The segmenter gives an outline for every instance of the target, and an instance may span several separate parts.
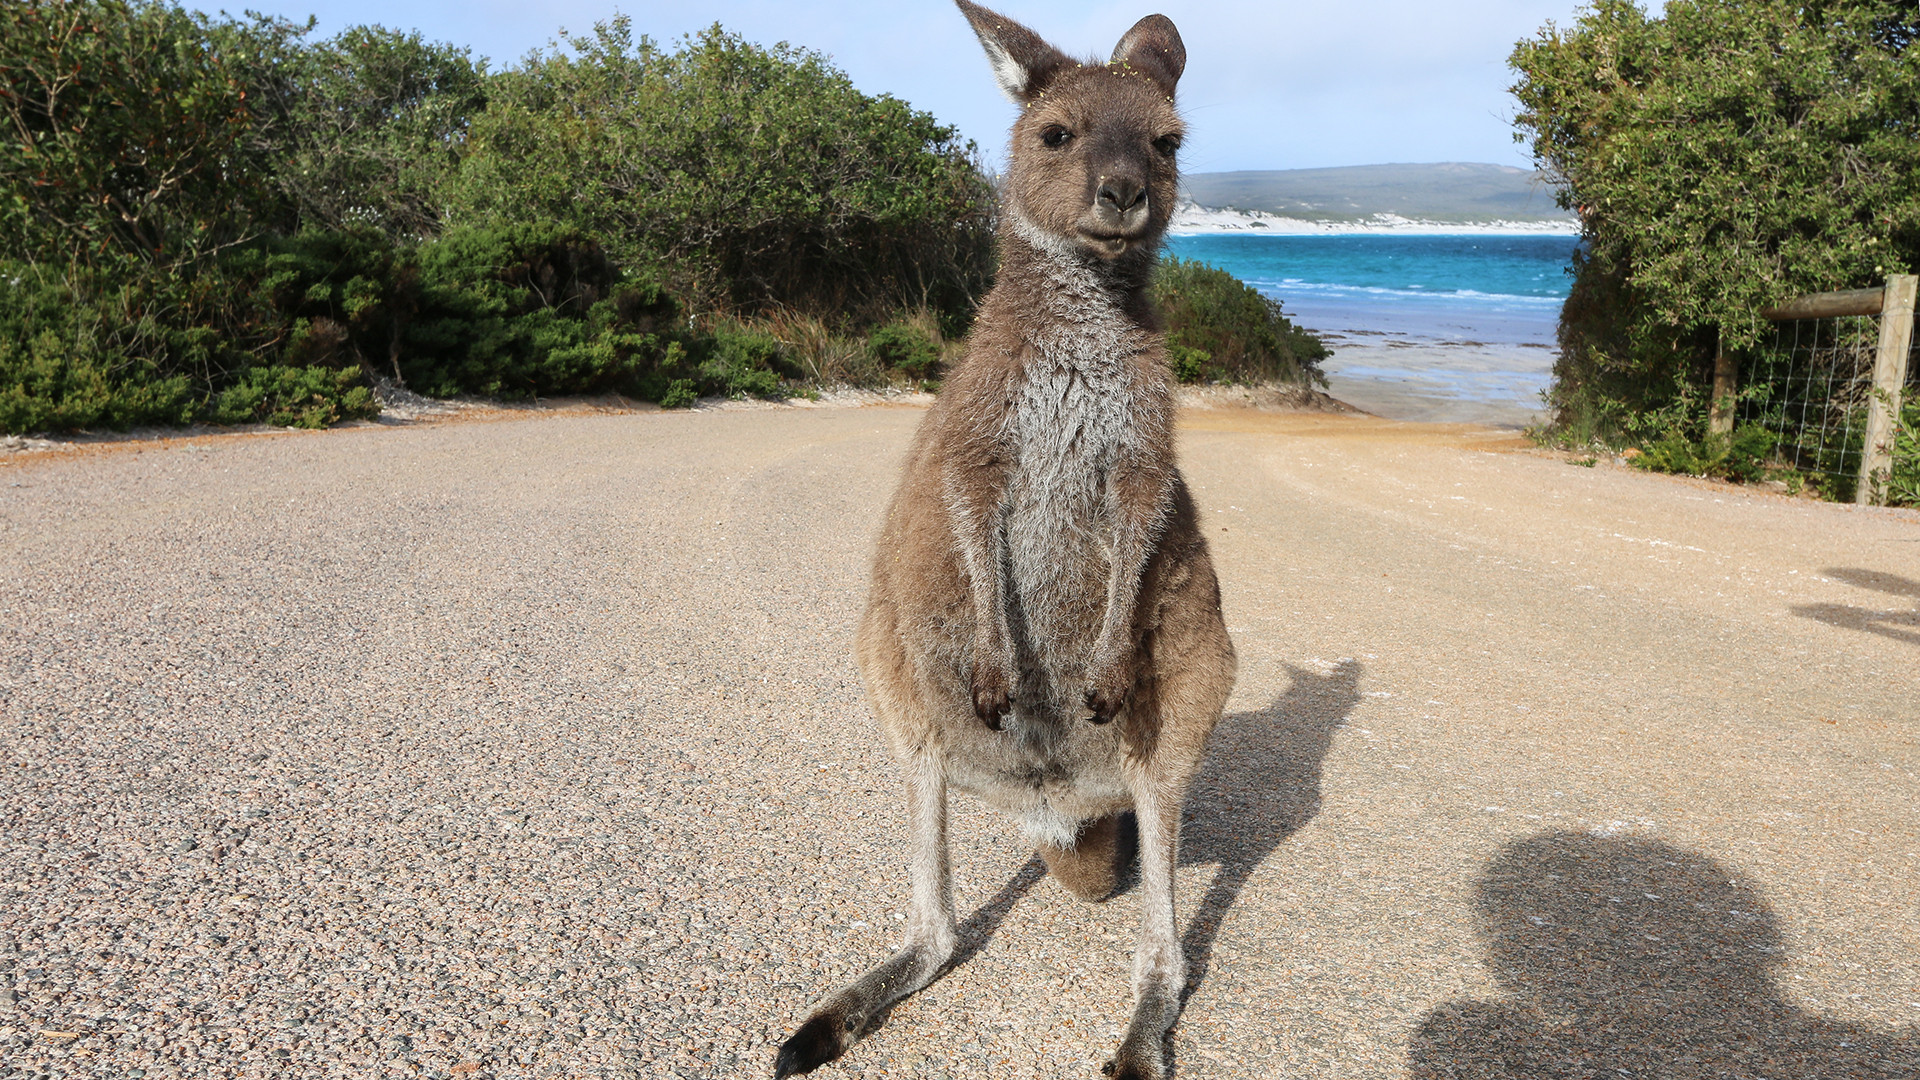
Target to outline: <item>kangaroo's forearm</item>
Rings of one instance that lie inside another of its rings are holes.
[[[1109,507],[1114,524],[1112,558],[1107,586],[1107,601],[1100,633],[1095,650],[1096,662],[1110,662],[1122,656],[1130,637],[1145,567],[1163,530],[1172,499],[1174,475],[1168,470],[1150,465],[1131,464],[1116,471],[1109,483]]]
[[[950,477],[947,486],[947,504],[959,552],[968,575],[974,616],[976,650],[984,650],[992,659],[999,660],[1010,634],[1006,621],[1005,584],[1002,553],[1003,513],[999,497],[1004,488],[1003,471],[986,465],[970,470],[971,475]]]

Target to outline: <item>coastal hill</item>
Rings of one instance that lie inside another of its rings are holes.
[[[1534,171],[1488,163],[1377,164],[1373,165],[1310,169],[1195,173],[1183,178],[1184,194],[1191,203],[1180,215],[1187,225],[1220,228],[1368,225],[1386,229],[1440,225],[1502,226],[1530,231],[1572,232],[1578,227],[1575,217],[1555,204],[1552,188]]]

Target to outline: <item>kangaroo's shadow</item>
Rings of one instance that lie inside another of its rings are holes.
[[[1913,1030],[1876,1030],[1810,1015],[1785,998],[1773,981],[1784,954],[1783,935],[1765,899],[1713,859],[1656,840],[1550,833],[1509,843],[1482,876],[1475,893],[1475,916],[1495,978],[1512,997],[1502,1001],[1462,1000],[1444,1003],[1427,1015],[1409,1045],[1410,1073],[1421,1080],[1553,1080],[1607,1076],[1656,1076],[1674,1080],[1764,1077],[1774,1080],[1907,1080],[1920,1075],[1920,1045]]]
[[[943,967],[943,973],[959,967],[980,953],[990,941],[1014,905],[1035,887],[1046,874],[1045,863],[1037,855],[1032,857],[985,903],[956,928],[956,950]]]
[[[1181,864],[1219,867],[1189,922],[1183,941],[1190,976],[1183,1000],[1197,989],[1209,969],[1213,946],[1225,916],[1254,873],[1281,843],[1314,817],[1320,808],[1322,771],[1335,729],[1344,724],[1359,701],[1360,664],[1345,659],[1324,675],[1288,664],[1291,686],[1264,709],[1226,715],[1210,739],[1206,761],[1189,797],[1182,832]]]
[[[937,982],[984,950],[1014,906],[1034,888],[1046,875],[1045,863],[1037,855],[1032,857],[987,901],[956,927],[956,946],[954,952],[941,967],[932,981]],[[880,1008],[868,1018],[862,1028],[864,1034],[882,1026],[898,1006],[908,999],[904,998]]]

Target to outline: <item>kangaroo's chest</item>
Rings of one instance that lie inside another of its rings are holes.
[[[1010,424],[1015,462],[1009,485],[1009,511],[1029,516],[1035,514],[1074,521],[1098,512],[1108,473],[1128,440],[1131,416],[1124,379],[1119,371],[1096,369],[1090,371],[1062,366],[1031,372],[1015,404]]]
[[[1121,364],[1086,366],[1048,365],[1031,372],[1009,419],[1014,458],[1004,504],[1006,549],[1015,621],[1029,643],[1068,654],[1096,628],[1103,612],[1112,557],[1112,512],[1107,495],[1109,475],[1123,457],[1132,434],[1133,408]]]

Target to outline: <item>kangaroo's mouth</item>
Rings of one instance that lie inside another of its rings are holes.
[[[1105,258],[1117,258],[1139,241],[1139,236],[1114,234],[1099,234],[1082,229],[1079,233],[1081,241]]]

